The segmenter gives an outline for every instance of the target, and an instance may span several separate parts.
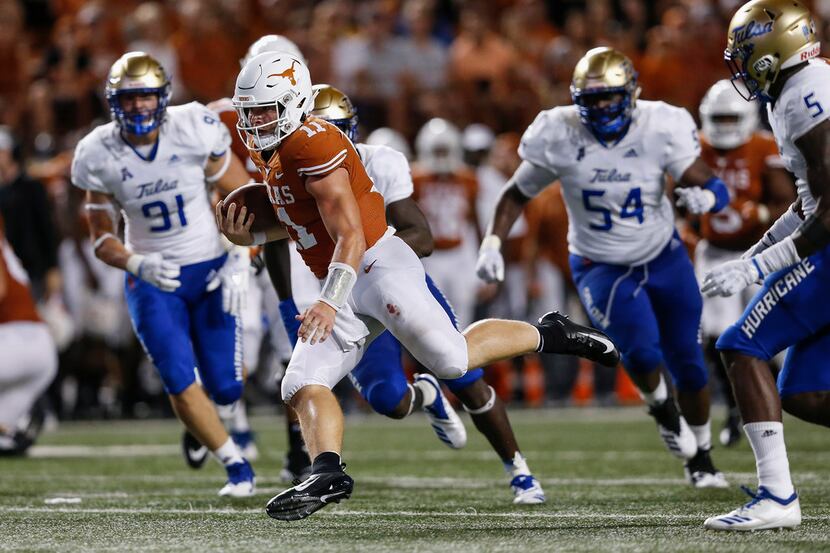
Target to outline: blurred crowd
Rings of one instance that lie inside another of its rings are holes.
[[[571,289],[565,239],[567,216],[558,188],[552,187],[529,205],[508,246],[507,282],[499,288],[484,286],[474,278],[475,249],[500,189],[518,165],[517,142],[540,109],[570,103],[569,83],[575,63],[589,48],[611,44],[633,58],[645,99],[658,99],[687,108],[694,116],[706,88],[727,74],[721,58],[727,22],[740,2],[736,0],[366,0],[187,0],[147,2],[132,0],[0,0],[0,207],[9,240],[30,276],[36,298],[60,349],[60,370],[50,395],[61,417],[142,416],[164,409],[162,389],[132,333],[123,298],[123,274],[100,263],[93,254],[80,204],[82,194],[68,182],[74,144],[93,127],[110,119],[102,85],[111,63],[127,50],[143,50],[155,56],[173,76],[173,104],[196,100],[205,103],[232,95],[240,60],[252,42],[264,34],[281,33],[295,42],[308,60],[313,82],[329,82],[349,94],[359,111],[362,137],[381,127],[395,129],[417,168],[419,131],[433,118],[441,118],[458,128],[458,142],[473,183],[465,204],[447,215],[444,202],[419,198],[434,227],[442,220],[464,221],[458,240],[443,248],[455,251],[453,266],[458,285],[444,284],[463,324],[488,315],[530,319],[556,307],[578,315],[581,309]],[[601,371],[569,359],[527,359],[517,365],[491,367],[487,374],[501,395],[533,405],[591,400],[606,403],[635,398],[615,371]],[[807,2],[823,20],[830,20],[830,1]],[[261,398],[270,398],[268,378],[261,377]]]

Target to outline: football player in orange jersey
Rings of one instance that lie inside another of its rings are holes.
[[[474,271],[476,252],[475,246],[480,238],[476,207],[478,184],[475,173],[464,164],[461,134],[453,124],[443,119],[435,118],[426,123],[419,131],[415,142],[417,159],[411,171],[414,188],[413,197],[426,217],[434,238],[434,250],[430,256],[423,258],[424,267],[452,305],[461,328],[472,322],[476,293],[478,285]]]
[[[264,314],[269,323],[270,343],[279,361],[286,363],[291,354],[291,345],[278,320],[282,319],[286,329],[298,324],[293,319],[293,313],[286,308],[286,298],[291,298],[291,285],[290,272],[284,271],[285,264],[279,260],[288,260],[289,255],[287,239],[264,244],[261,253],[268,272],[268,277],[261,272],[255,275],[249,288],[247,301],[242,317],[245,363],[249,371],[256,366],[263,336],[262,319]],[[286,419],[288,442],[288,450],[285,455],[281,479],[287,482],[305,478],[310,470],[311,462],[304,444],[297,415],[291,407],[286,404]],[[207,104],[209,108],[217,112],[222,122],[232,133],[231,150],[245,165],[253,180],[262,179],[250,156],[244,141],[236,131],[238,118],[230,98],[223,98]],[[255,440],[248,421],[245,403],[241,399],[230,414],[220,407],[220,412],[229,428],[231,436],[243,451],[246,458],[254,460],[257,452]],[[240,67],[244,67],[248,60],[261,53],[285,51],[304,62],[305,60],[296,44],[282,35],[263,35],[250,46],[244,58],[240,59]],[[192,436],[185,435],[185,452],[189,459],[200,459],[202,462],[189,462],[190,466],[199,468],[208,456],[195,448],[199,445]]]
[[[758,103],[745,101],[736,91],[729,80],[720,80],[709,89],[700,106],[702,158],[726,184],[730,191],[731,203],[720,212],[703,214],[700,218],[701,239],[695,251],[695,266],[699,279],[716,266],[736,258],[758,241],[770,224],[783,214],[795,199],[793,180],[785,168],[771,133],[758,130]],[[727,297],[704,297],[701,325],[706,353],[716,369],[729,409],[728,417],[720,435],[721,444],[729,446],[737,442],[742,435],[740,415],[722,362],[715,348],[715,341],[741,313],[758,288],[750,286],[740,294]]]
[[[28,276],[6,240],[3,228],[3,222],[0,217],[0,349],[3,359],[0,369],[0,455],[20,455],[32,444],[35,436],[17,426],[30,410],[37,399],[50,383],[57,372],[57,351],[47,326],[39,319],[29,287]]]
[[[615,366],[620,354],[603,333],[574,324],[556,312],[546,315],[538,325],[506,320],[482,320],[460,333],[427,288],[423,266],[413,250],[387,227],[382,197],[375,190],[351,142],[335,125],[308,115],[315,105],[310,75],[303,61],[284,53],[263,53],[251,59],[238,76],[234,100],[239,116],[238,130],[245,134],[252,157],[263,173],[279,224],[251,233],[252,218],[244,206],[216,204],[217,223],[230,241],[242,245],[259,244],[292,236],[306,265],[324,282],[318,301],[300,315],[299,340],[282,382],[283,399],[296,409],[313,463],[310,478],[272,498],[265,509],[271,517],[286,521],[304,518],[327,504],[349,498],[354,484],[341,465],[343,414],[330,389],[356,365],[370,339],[387,327],[420,362],[441,378],[458,378],[472,367],[534,351],[577,354]]]

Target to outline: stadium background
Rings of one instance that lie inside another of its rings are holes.
[[[485,222],[495,192],[519,162],[514,150],[519,136],[540,109],[570,102],[568,85],[576,59],[595,45],[613,45],[633,58],[645,99],[659,99],[687,108],[695,117],[701,96],[714,81],[727,76],[721,56],[726,24],[738,1],[704,1],[593,0],[589,2],[525,0],[460,1],[442,0],[323,1],[283,0],[188,0],[163,2],[56,0],[0,0],[0,121],[17,142],[0,171],[0,208],[9,228],[9,239],[30,274],[42,310],[54,329],[61,352],[59,376],[50,390],[51,402],[60,418],[143,417],[168,413],[159,382],[133,336],[123,304],[120,271],[108,270],[91,254],[80,204],[82,193],[69,184],[69,168],[74,145],[89,129],[109,119],[102,83],[110,64],[125,51],[139,49],[153,53],[173,75],[173,104],[196,100],[206,103],[232,94],[240,59],[252,41],[264,34],[280,33],[295,41],[307,57],[314,82],[330,82],[349,94],[359,110],[362,136],[383,125],[400,131],[412,145],[419,128],[432,117],[444,117],[464,131],[467,160],[490,172],[489,193],[482,188],[476,208]],[[579,317],[581,309],[570,288],[564,238],[565,214],[558,196],[554,193],[533,203],[527,231],[513,242],[509,259],[517,270],[527,271],[528,302],[517,312],[505,312],[507,290],[480,287],[474,317],[507,314],[529,319],[552,307],[562,307]],[[567,358],[539,360],[529,356],[521,363],[488,367],[488,379],[512,405],[613,404],[638,399],[617,370],[605,371]],[[264,354],[258,376],[248,392],[254,404],[274,402],[273,360]],[[15,156],[32,178],[27,200],[3,191],[14,175],[8,167]],[[533,275],[541,259],[562,288],[555,305],[540,290],[542,283]],[[348,408],[362,408],[347,387],[341,394]],[[817,15],[830,11],[830,2],[815,2]],[[0,149],[12,150],[12,142],[0,140]]]

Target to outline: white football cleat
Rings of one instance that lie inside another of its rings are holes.
[[[514,494],[513,504],[542,504],[546,502],[545,494],[539,482],[531,475],[519,475],[511,479],[510,486]]]
[[[237,498],[254,496],[255,492],[255,476],[252,467],[246,459],[242,462],[232,464],[225,467],[228,474],[228,480],[218,493],[219,496],[224,496]]]
[[[801,524],[801,514],[798,496],[795,492],[788,498],[784,499],[774,496],[763,487],[759,487],[758,492],[754,493],[746,487],[741,488],[753,498],[750,502],[727,514],[709,518],[703,523],[706,529],[722,531],[750,531],[783,528],[795,528]]]
[[[434,387],[437,395],[435,401],[430,405],[423,406],[432,427],[439,439],[450,447],[456,449],[463,448],[466,444],[467,436],[465,426],[443,393],[440,384],[433,375],[427,373],[415,374],[415,382],[423,381]]]
[[[659,434],[667,448],[676,457],[687,460],[692,459],[698,453],[697,441],[695,437],[684,418],[680,413],[673,397],[669,396],[663,403],[649,407],[649,413],[656,421]]]

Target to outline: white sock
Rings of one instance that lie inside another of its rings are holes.
[[[746,423],[744,429],[755,455],[759,485],[765,488],[774,495],[784,499],[788,498],[795,492],[791,479],[783,432],[783,423],[774,421]]]
[[[247,408],[244,400],[240,399],[235,403],[235,408],[233,411],[233,415],[230,421],[230,432],[248,432],[251,430],[247,414]]]
[[[511,461],[504,462],[504,466],[507,473],[514,477],[521,475],[530,475],[531,473],[527,464],[526,458],[521,453],[517,451]]]
[[[225,443],[217,449],[212,452],[225,467],[236,463],[240,463],[244,460],[238,447],[229,436]]]
[[[436,401],[437,397],[437,392],[433,386],[429,383],[425,381],[421,380],[422,381],[415,381],[412,385],[417,388],[420,389],[423,395],[423,400],[422,407],[429,407]]]
[[[711,449],[711,427],[710,420],[706,420],[708,421],[702,425],[689,425],[689,426],[697,441],[698,449],[707,450]]]
[[[661,371],[659,378],[659,383],[653,392],[646,392],[640,391],[640,394],[644,401],[650,406],[661,404],[668,398],[668,389]]]

